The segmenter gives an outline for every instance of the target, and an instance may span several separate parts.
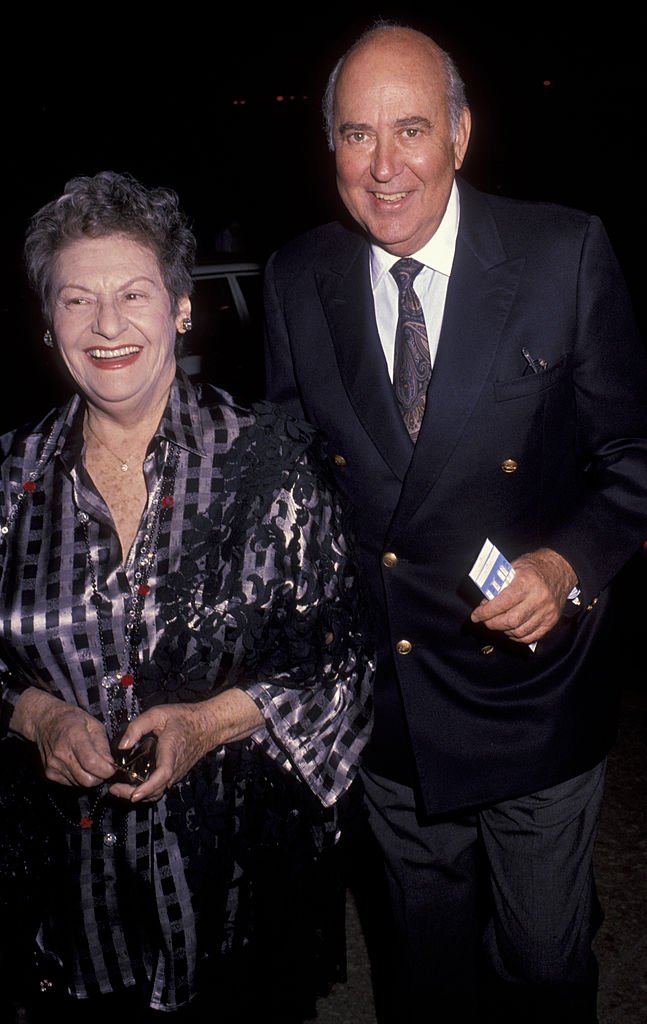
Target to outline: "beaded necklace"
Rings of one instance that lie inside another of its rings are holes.
[[[136,694],[136,685],[138,670],[138,650],[141,639],[142,615],[146,598],[150,593],[149,578],[156,558],[161,527],[165,514],[175,505],[172,495],[179,456],[179,448],[171,442],[167,442],[169,449],[162,473],[149,506],[143,539],[134,569],[134,581],[130,588],[128,618],[125,627],[125,649],[120,668],[115,671],[110,670],[103,623],[104,614],[109,611],[109,604],[99,591],[96,571],[90,544],[88,531],[89,517],[85,512],[77,509],[77,519],[82,529],[92,590],[92,602],[95,607],[103,670],[101,685],[106,691],[112,738],[138,714],[139,710]]]
[[[134,581],[130,588],[128,618],[125,627],[125,648],[121,668],[110,672],[103,622],[104,614],[109,613],[109,604],[100,593],[88,532],[89,516],[79,509],[76,514],[83,534],[92,591],[92,602],[95,608],[103,672],[101,683],[106,692],[110,733],[113,740],[139,712],[136,688],[139,660],[138,650],[142,638],[141,625],[145,601],[151,590],[149,579],[156,558],[161,528],[165,515],[175,504],[172,495],[179,456],[179,448],[171,442],[167,442],[169,448],[162,473],[149,506],[143,539],[135,565]],[[51,802],[59,815],[67,824],[83,829],[95,828],[101,833],[103,844],[109,848],[125,842],[127,833],[127,816],[132,809],[130,805],[125,808],[113,807],[113,818],[117,821],[121,820],[116,829],[103,830],[103,821],[107,809],[105,802],[109,782],[100,786],[88,814],[75,821],[71,820],[49,796]]]
[[[47,794],[49,802],[56,813],[65,823],[75,829],[88,830],[96,826],[102,837],[103,846],[112,847],[124,842],[127,834],[127,823],[126,814],[122,812],[122,821],[117,830],[103,830],[103,823],[106,810],[105,799],[107,787],[105,783],[98,787],[95,797],[87,814],[82,816],[78,819],[72,819],[62,810],[49,791]],[[95,819],[96,812],[99,811],[99,816]]]
[[[110,733],[113,740],[140,711],[136,688],[139,661],[138,650],[142,638],[141,627],[145,600],[151,591],[149,579],[156,558],[161,528],[165,515],[175,504],[172,495],[179,456],[179,448],[169,441],[169,449],[162,473],[149,506],[143,539],[135,565],[134,581],[130,588],[128,619],[125,626],[125,649],[121,667],[115,671],[109,671],[107,649],[102,618],[109,610],[109,604],[99,591],[97,576],[88,533],[89,515],[78,509],[76,515],[83,534],[92,590],[92,602],[95,608],[103,672],[101,683],[107,694]],[[82,830],[96,828],[101,833],[104,846],[113,847],[124,843],[127,835],[127,818],[132,806],[113,806],[113,819],[119,823],[116,828],[103,831],[103,821],[107,809],[105,802],[109,782],[99,787],[88,814],[75,821],[69,818],[50,796],[50,801],[58,814],[67,824]]]
[[[50,455],[55,431],[58,424],[55,422],[46,440],[35,468],[28,474],[27,479],[23,481],[21,489],[14,504],[10,508],[6,520],[0,528],[0,539],[5,540],[17,516],[23,502],[27,496],[33,494],[37,489],[36,481]]]

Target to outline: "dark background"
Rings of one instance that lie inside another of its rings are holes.
[[[348,15],[294,12],[279,5],[269,15],[254,16],[241,4],[238,13],[200,12],[187,3],[165,15],[156,7],[58,13],[54,15],[25,13],[5,38],[6,58],[2,73],[2,123],[4,146],[2,315],[4,354],[0,393],[0,431],[29,418],[59,398],[59,381],[42,343],[42,321],[24,281],[20,251],[28,218],[39,206],[58,195],[69,177],[110,169],[131,172],[147,184],[175,187],[198,235],[200,262],[214,256],[222,230],[235,225],[244,254],[263,261],[270,251],[298,232],[338,215],[332,159],[326,148],[319,107],[327,76],[337,57],[376,16],[395,18],[430,33],[454,56],[465,79],[475,124],[463,175],[477,187],[504,194],[564,203],[598,213],[604,220],[629,282],[641,327],[646,313],[642,285],[645,214],[643,175],[645,140],[644,40],[647,17],[624,4],[609,4],[607,16],[583,6],[581,13],[564,12],[558,5],[504,7],[426,14],[432,5],[370,9]]]
[[[109,169],[132,172],[147,184],[175,187],[197,233],[201,262],[211,259],[223,228],[238,222],[245,253],[262,261],[270,251],[297,233],[338,215],[333,169],[322,131],[320,100],[330,68],[349,44],[377,16],[399,19],[433,35],[454,56],[465,79],[473,117],[473,134],[463,174],[476,187],[513,196],[561,202],[602,216],[626,274],[644,334],[647,310],[643,280],[646,217],[645,180],[646,123],[645,50],[647,16],[635,3],[583,4],[439,4],[382,6],[340,15],[331,5],[308,4],[296,13],[278,2],[260,19],[237,0],[238,13],[223,15],[223,5],[213,5],[205,12],[184,1],[165,14],[160,7],[57,6],[55,15],[31,6],[24,13],[12,5],[11,22],[5,21],[0,100],[3,147],[0,432],[35,416],[59,398],[61,385],[42,341],[42,321],[24,282],[20,250],[29,215],[61,192],[68,177]],[[643,746],[626,768],[627,799],[623,800],[613,759],[602,852],[602,894],[612,913],[604,940],[611,951],[613,997],[640,1000],[642,918],[644,846]],[[645,693],[643,644],[647,562],[639,556],[620,575],[625,640],[618,645],[617,682]],[[637,736],[645,714],[629,709],[626,715]],[[616,1020],[634,1020],[623,1008]]]

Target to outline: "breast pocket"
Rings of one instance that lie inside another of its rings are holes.
[[[556,363],[536,373],[529,371],[520,377],[502,381],[496,381],[494,385],[496,403],[505,402],[535,395],[540,395],[568,378],[571,356],[567,352]]]

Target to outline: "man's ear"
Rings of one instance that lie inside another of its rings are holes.
[[[462,111],[458,127],[454,144],[455,159],[454,163],[456,171],[461,168],[468,146],[471,130],[471,114],[468,107],[464,107]]]

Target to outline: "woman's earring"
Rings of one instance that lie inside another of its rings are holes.
[[[182,325],[185,331],[188,332],[192,330],[192,320],[190,316],[188,316],[183,318]]]
[[[46,347],[50,348],[54,348],[54,342],[52,334],[50,329],[46,329],[46,330],[43,336],[43,341]]]

